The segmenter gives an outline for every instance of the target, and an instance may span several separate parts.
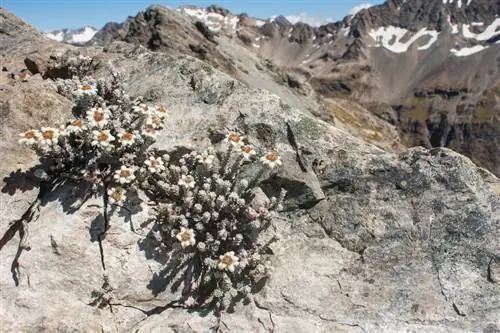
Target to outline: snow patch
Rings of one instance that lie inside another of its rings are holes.
[[[427,28],[421,29],[405,42],[401,42],[401,39],[405,37],[409,32],[409,31],[403,28],[392,26],[382,27],[377,29],[373,29],[368,33],[376,42],[376,47],[383,47],[394,53],[401,53],[406,52],[413,43],[422,37],[429,36],[432,38],[426,44],[418,47],[417,50],[425,50],[432,46],[439,36],[439,32],[431,30],[427,30]]]
[[[214,32],[219,32],[222,28],[229,29],[235,31],[239,22],[239,18],[235,16],[224,16],[217,13],[209,12],[205,9],[201,8],[181,8],[177,10],[180,11],[205,23],[209,29]]]
[[[62,42],[64,38],[64,36],[63,32],[60,32],[56,34],[48,33],[47,33],[44,35],[50,39],[60,42]]]
[[[454,55],[458,57],[462,57],[471,55],[482,51],[488,48],[484,46],[478,45],[475,46],[467,48],[463,48],[459,50],[455,49],[451,49],[450,52]]]
[[[469,30],[469,25],[465,24],[463,25],[462,32],[464,37],[467,38],[471,38],[476,40],[483,41],[487,40],[493,37],[499,33],[499,32],[495,31],[500,27],[500,18],[497,18],[481,33],[477,34],[474,33]]]
[[[74,34],[70,40],[67,42],[72,43],[84,43],[90,41],[97,32],[97,31],[89,27],[85,27],[83,32],[82,32],[79,34]]]

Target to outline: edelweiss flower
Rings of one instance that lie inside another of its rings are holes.
[[[87,115],[87,119],[89,122],[91,126],[96,127],[103,128],[108,122],[109,116],[109,112],[106,110],[101,109],[103,108],[91,108],[88,114]]]
[[[225,137],[224,142],[228,142],[232,144],[235,147],[240,147],[244,145],[243,141],[244,137],[239,135],[238,134],[234,132],[231,132]]]
[[[42,127],[41,130],[41,136],[39,142],[39,144],[46,145],[52,145],[57,144],[58,140],[59,134],[58,130],[54,128]]]
[[[69,133],[78,133],[85,129],[83,121],[84,120],[80,118],[74,120],[66,127],[66,131]]]
[[[104,147],[108,147],[112,141],[116,138],[111,135],[109,130],[105,130],[99,131],[94,130],[93,133],[94,139],[91,144],[94,146],[98,145]]]
[[[101,174],[99,170],[90,171],[85,169],[83,169],[82,171],[81,169],[82,176],[85,180],[90,181],[94,181],[100,178],[101,176]]]
[[[176,237],[181,243],[182,248],[196,244],[195,235],[193,229],[189,229],[184,227],[181,227],[181,231],[176,235]]]
[[[32,129],[24,133],[19,134],[20,137],[21,135],[21,139],[19,139],[19,142],[20,144],[31,145],[35,144],[41,137],[41,133],[37,130]]]
[[[97,94],[97,87],[94,83],[93,85],[87,84],[83,84],[85,85],[78,85],[75,94],[81,96],[86,96],[84,95],[92,96]]]
[[[136,139],[136,134],[133,133],[128,131],[123,130],[119,132],[118,137],[121,144],[125,146],[130,146],[134,144]]]
[[[213,161],[215,157],[216,156],[206,153],[208,152],[204,152],[198,155],[197,154],[197,158],[198,162],[203,164],[210,165]]]
[[[155,108],[155,115],[156,115],[161,118],[167,117],[166,116],[168,111],[164,106],[160,105],[156,105]]]
[[[280,156],[278,155],[274,152],[269,152],[264,156],[260,158],[260,160],[263,164],[268,165],[271,169],[275,167],[277,165],[281,165],[282,163],[280,159]]]
[[[151,156],[148,161],[147,159],[144,164],[148,166],[148,170],[152,173],[158,173],[161,171],[165,170],[164,162],[163,161],[160,157],[156,158],[153,156]]]
[[[136,112],[143,113],[141,114],[147,115],[151,115],[153,114],[155,110],[151,107],[146,104],[141,104],[137,106],[133,106],[133,110]]]
[[[124,189],[120,187],[115,187],[108,189],[108,198],[110,203],[113,204],[117,204],[121,203],[126,200],[126,196],[125,193],[126,193],[125,189]]]
[[[135,171],[134,167],[121,166],[121,168],[120,169],[115,171],[114,179],[118,181],[121,184],[129,183],[136,179],[134,172]]]
[[[178,185],[180,185],[184,186],[188,188],[194,188],[196,184],[194,177],[193,177],[190,175],[182,175],[181,179],[179,180]]]
[[[162,129],[164,126],[163,120],[160,117],[156,116],[149,116],[146,120],[146,124],[149,126],[153,127],[155,129]]]
[[[146,137],[153,139],[156,139],[157,132],[155,128],[151,126],[147,126],[142,130],[141,134]]]
[[[251,161],[252,156],[256,154],[255,150],[254,149],[251,145],[246,145],[242,147],[241,148],[241,154],[244,160],[249,161]]]
[[[234,255],[234,251],[229,251],[231,252],[227,252],[219,257],[219,262],[218,267],[221,271],[225,269],[231,272],[234,272],[236,266],[238,266],[239,262],[238,263],[239,259],[238,257]]]

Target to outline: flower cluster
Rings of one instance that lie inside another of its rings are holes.
[[[258,237],[268,241],[272,238],[272,233],[261,232],[268,229],[274,211],[279,210],[285,195],[283,190],[281,197],[268,199],[263,203],[256,203],[254,199],[257,181],[267,172],[281,165],[281,158],[274,152],[268,152],[258,159],[256,149],[247,143],[244,137],[232,132],[227,134],[222,148],[212,147],[200,153],[195,151],[184,155],[175,163],[164,164],[163,160],[169,161],[170,157],[164,154],[162,162],[156,162],[159,157],[151,157],[145,163],[148,171],[154,180],[144,184],[144,189],[158,197],[162,197],[166,203],[160,207],[156,221],[166,244],[173,242],[178,245],[179,256],[194,264],[193,280],[189,282],[192,296],[198,306],[211,306],[219,310],[227,308],[236,295],[249,296],[249,291],[255,282],[270,275],[270,268],[263,254],[266,241],[258,243]]]

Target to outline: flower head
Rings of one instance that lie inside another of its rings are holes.
[[[241,155],[245,161],[251,161],[252,156],[256,154],[255,150],[254,149],[251,145],[246,145],[242,147],[241,148]]]
[[[75,94],[81,96],[92,96],[97,94],[97,86],[94,84],[85,84],[81,85],[78,85]]]
[[[187,188],[194,188],[196,184],[194,177],[190,175],[182,175],[180,180],[179,180],[178,184]]]
[[[123,130],[119,132],[118,137],[120,143],[125,146],[130,146],[134,144],[137,137],[137,135],[129,131],[127,131]]]
[[[268,165],[271,169],[278,165],[281,165],[282,163],[279,155],[278,155],[274,152],[269,152],[264,156],[260,158],[260,160],[263,164]]]
[[[113,204],[117,204],[121,203],[126,200],[126,194],[125,196],[126,190],[121,187],[115,187],[108,189],[108,198],[110,203]]]
[[[151,116],[149,116],[146,120],[146,125],[153,127],[155,129],[162,129],[164,126],[163,119],[155,115]]]
[[[182,248],[184,248],[188,246],[195,245],[196,243],[194,231],[193,229],[189,229],[184,227],[181,227],[181,231],[176,235],[176,237],[181,243]]]
[[[39,144],[44,145],[52,145],[57,144],[59,135],[59,133],[57,129],[48,127],[42,127],[41,130],[41,134],[39,138]]]
[[[91,108],[87,115],[87,119],[91,126],[96,127],[103,128],[108,122],[109,116],[109,111],[105,110],[101,108]]]
[[[208,165],[212,164],[213,161],[215,157],[214,155],[208,154],[208,152],[204,152],[196,156],[197,159],[199,163],[205,164]]]
[[[141,114],[147,115],[151,115],[153,114],[155,110],[151,107],[146,104],[139,104],[141,105],[133,106],[133,110],[136,112],[143,113]]]
[[[81,172],[83,179],[87,180],[88,181],[94,181],[100,178],[101,176],[101,174],[99,170],[90,171],[86,169],[82,169]]]
[[[160,105],[155,105],[155,110],[154,114],[159,117],[162,118],[166,117],[168,111],[164,106]]]
[[[243,139],[245,138],[234,132],[229,132],[231,133],[228,133],[224,140],[224,142],[228,142],[235,147],[240,147],[244,145]]]
[[[144,162],[148,169],[151,173],[158,173],[161,171],[165,170],[165,166],[163,161],[160,157],[156,158],[153,156],[152,155],[149,159]]]
[[[77,133],[81,132],[85,128],[84,124],[83,119],[79,118],[74,120],[66,127],[66,131],[69,133]]]
[[[91,144],[94,146],[97,146],[108,147],[113,140],[114,142],[115,137],[111,135],[109,130],[102,130],[100,131],[94,130],[93,133],[94,138]]]
[[[218,269],[223,270],[225,269],[231,272],[234,272],[236,265],[237,267],[239,263],[239,259],[238,257],[234,255],[234,251],[229,251],[219,257]]]
[[[121,184],[130,183],[136,178],[134,174],[135,169],[133,167],[121,166],[120,170],[116,170],[114,175],[114,179]]]
[[[141,131],[142,136],[152,139],[156,139],[157,132],[155,128],[151,126],[147,126]]]
[[[21,139],[19,139],[19,143],[27,145],[32,145],[36,143],[41,137],[41,133],[37,130],[32,129],[24,133],[19,134],[20,137],[21,135]]]

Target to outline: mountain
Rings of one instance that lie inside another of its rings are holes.
[[[108,38],[108,42],[119,40],[141,44],[153,50],[165,52],[186,52],[206,60],[220,63],[226,72],[249,84],[261,80],[260,73],[255,73],[255,61],[277,81],[303,95],[316,94],[324,108],[316,113],[327,119],[331,113],[338,123],[345,123],[347,127],[362,134],[369,131],[365,137],[387,148],[389,141],[396,151],[400,146],[449,147],[465,154],[481,165],[500,175],[500,128],[499,124],[500,58],[500,17],[500,2],[492,0],[449,1],[437,0],[390,0],[381,5],[366,8],[337,22],[315,28],[300,22],[293,25],[283,16],[265,20],[234,14],[223,8],[215,6],[204,8],[189,6],[171,10],[152,7],[125,22],[122,34]],[[345,114],[339,103],[354,103],[368,111],[354,116]],[[203,38],[195,22],[208,33],[211,37]],[[174,28],[173,21],[182,23],[183,29]],[[369,126],[364,125],[366,118],[370,118]]]
[[[95,28],[90,26],[86,26],[78,29],[71,29],[53,30],[55,31],[45,33],[45,36],[51,39],[55,40],[59,42],[77,45],[82,45],[86,43],[91,40],[98,31],[99,30]]]

